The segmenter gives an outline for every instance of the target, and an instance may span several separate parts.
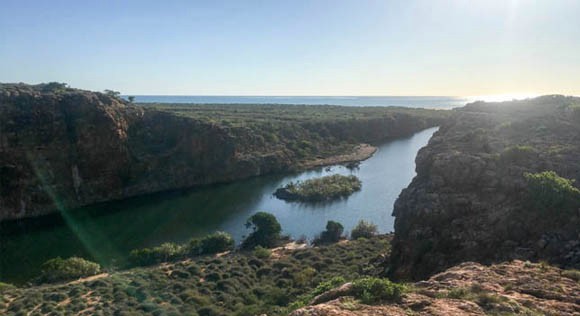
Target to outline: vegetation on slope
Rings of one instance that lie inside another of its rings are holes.
[[[98,274],[101,270],[101,266],[96,263],[77,257],[73,257],[65,259],[59,257],[49,260],[43,264],[41,276],[39,278],[39,282],[53,282],[64,281]]]
[[[201,256],[182,261],[166,263],[159,266],[134,269],[105,276],[89,281],[47,286],[5,290],[0,303],[0,314],[14,315],[34,311],[56,315],[76,314],[129,315],[139,314],[152,315],[254,315],[265,313],[272,315],[286,315],[290,310],[289,305],[302,295],[308,293],[320,283],[341,275],[347,281],[355,280],[366,274],[369,267],[368,262],[389,249],[389,236],[378,236],[371,239],[362,239],[322,247],[291,250],[275,250],[276,256],[256,256],[254,252],[238,252],[221,256]]]
[[[446,111],[399,107],[388,107],[387,103],[385,107],[317,105],[292,105],[270,104],[160,104],[145,103],[141,105],[146,108],[175,114],[181,116],[214,123],[214,124],[232,127],[259,125],[263,127],[281,125],[286,125],[290,123],[312,123],[335,122],[344,122],[356,120],[369,120],[379,118],[394,117],[401,114],[418,116],[425,119],[434,118],[445,118],[450,114]]]
[[[538,173],[525,173],[524,175],[528,183],[530,193],[530,197],[535,207],[547,214],[558,212],[562,212],[572,215],[577,211],[580,206],[580,189],[573,186],[574,180],[567,179],[559,176],[555,171],[546,171]]]
[[[137,249],[131,251],[129,258],[131,266],[144,266],[182,259],[189,257],[228,251],[234,249],[234,239],[228,234],[224,232],[216,232],[200,239],[196,238],[191,239],[188,243],[181,245],[173,243],[164,243],[158,247]]]
[[[302,182],[291,182],[282,188],[277,189],[275,193],[274,193],[276,197],[287,200],[310,201],[323,201],[346,197],[361,189],[362,185],[361,181],[354,175],[345,176],[338,174],[306,180]]]
[[[468,315],[523,315],[527,316],[546,315],[577,315],[580,310],[578,295],[580,291],[580,284],[573,278],[574,270],[561,270],[543,263],[537,264],[515,260],[511,262],[487,266],[471,262],[460,264],[430,278],[417,283],[404,285],[393,283],[389,280],[365,277],[339,287],[333,286],[317,297],[302,297],[308,306],[293,312],[290,316],[345,315]]]

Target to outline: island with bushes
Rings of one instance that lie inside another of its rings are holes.
[[[115,91],[95,92],[70,88],[61,83],[32,84],[0,84],[0,193],[0,221],[29,218],[58,213],[51,197],[58,196],[61,206],[68,209],[159,192],[170,191],[217,183],[223,183],[267,174],[291,172],[329,165],[363,160],[371,156],[377,148],[371,145],[406,136],[441,124],[449,118],[450,111],[393,107],[368,107],[317,105],[243,104],[137,104],[124,100]],[[42,184],[34,171],[39,168],[47,171]]]
[[[274,194],[277,198],[290,201],[300,201],[307,202],[326,201],[346,197],[360,190],[362,186],[360,179],[353,175],[346,176],[338,174],[312,179],[304,181],[291,182],[282,188],[278,188]]]

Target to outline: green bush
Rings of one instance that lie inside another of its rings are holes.
[[[184,257],[185,248],[177,244],[173,243],[165,243],[159,246],[151,248],[147,248],[137,249],[130,252],[129,257],[129,261],[130,265],[135,266],[144,266],[149,265],[156,264],[173,260]]]
[[[364,278],[353,281],[353,292],[355,297],[366,304],[371,304],[383,301],[394,301],[399,300],[404,292],[404,286],[400,284],[394,283],[387,279],[383,279],[371,277]]]
[[[274,215],[264,212],[258,212],[250,217],[245,224],[246,228],[252,228],[253,232],[242,242],[242,248],[247,249],[252,249],[258,246],[269,248],[275,247],[281,238],[281,233],[282,229],[281,226]]]
[[[235,243],[233,238],[228,234],[224,232],[216,232],[201,239],[192,239],[187,243],[183,245],[172,243],[165,243],[157,247],[137,249],[130,252],[129,257],[129,262],[130,266],[143,266],[157,264],[163,262],[179,260],[187,256],[195,256],[203,254],[210,254],[232,250]]]
[[[201,254],[210,254],[222,252],[232,250],[235,244],[234,240],[230,234],[223,232],[216,232],[209,235],[200,240]]]
[[[572,279],[578,282],[580,282],[580,270],[572,269],[568,270],[563,270],[561,274],[562,274],[562,276]]]
[[[68,84],[66,83],[52,82],[47,82],[49,83],[45,83],[38,85],[40,86],[42,91],[45,92],[50,92],[59,93],[64,92],[68,88]]]
[[[197,238],[192,238],[183,246],[185,250],[183,250],[186,255],[192,256],[196,256],[202,254],[202,250],[201,239]]]
[[[338,287],[342,285],[347,282],[343,277],[339,276],[326,281],[319,283],[313,290],[306,294],[304,294],[298,297],[297,300],[290,304],[289,309],[293,310],[297,309],[306,305],[315,297],[321,294]]]
[[[4,291],[5,290],[11,290],[15,288],[15,286],[14,285],[2,282],[0,282],[0,292]]]
[[[507,147],[500,155],[500,160],[506,163],[521,163],[525,162],[530,159],[533,159],[536,155],[536,151],[533,147],[524,145],[516,145],[518,146]]]
[[[315,239],[314,244],[325,244],[338,242],[340,239],[344,230],[343,225],[337,222],[333,221],[328,221],[326,226],[326,230],[321,233],[320,237]]]
[[[295,286],[304,286],[310,284],[311,284],[312,281],[317,272],[317,270],[311,267],[307,267],[307,268],[293,274],[293,278]]]
[[[363,221],[365,220],[360,220],[356,226],[355,226],[351,232],[351,238],[353,239],[364,238],[370,238],[377,234],[378,230],[376,225],[369,222]]]
[[[524,175],[527,181],[530,199],[536,208],[542,211],[548,212],[553,211],[557,211],[565,213],[574,213],[580,205],[580,190],[573,186],[574,181],[559,176],[553,171],[546,171],[539,173],[525,173]]]
[[[257,258],[264,259],[269,258],[271,255],[271,251],[267,248],[265,248],[261,246],[258,246],[254,248],[253,253]]]
[[[58,257],[46,261],[42,266],[42,270],[40,278],[40,282],[53,282],[71,280],[94,275],[101,272],[101,268],[99,264],[77,257],[73,257],[65,259]]]

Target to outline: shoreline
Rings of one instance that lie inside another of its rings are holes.
[[[361,162],[370,158],[378,149],[378,147],[362,143],[354,147],[352,152],[320,159],[311,160],[302,163],[298,163],[292,168],[286,170],[286,173],[297,172],[302,172],[313,169],[333,165],[344,164],[354,162]],[[63,219],[59,213],[50,213],[42,215],[21,218],[7,219],[0,219],[0,226],[7,230],[8,228],[22,225],[36,227],[41,229],[46,226],[51,226],[54,224],[64,224]],[[104,206],[108,204],[113,203],[150,196],[172,194],[177,194],[184,191],[195,190],[203,187],[217,185],[226,184],[251,178],[271,175],[271,172],[250,177],[242,178],[230,181],[212,183],[197,185],[191,187],[161,191],[133,196],[121,199],[117,199],[94,203],[80,207],[70,209],[70,211],[79,211],[100,205]],[[13,232],[4,233],[6,234],[0,234],[0,236],[18,234]]]
[[[370,158],[379,148],[366,143],[362,143],[353,147],[353,152],[346,154],[339,155],[307,161],[299,164],[299,169],[305,170],[320,167],[332,165],[349,163],[354,162],[361,162]]]

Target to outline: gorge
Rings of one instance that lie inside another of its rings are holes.
[[[283,183],[336,173],[359,176],[363,190],[350,196],[348,204],[367,194],[381,205],[376,214],[383,214],[394,202],[394,233],[312,247],[293,243],[281,248],[234,252],[164,262],[154,266],[117,271],[113,265],[97,276],[60,284],[11,286],[0,283],[0,312],[11,314],[27,311],[74,311],[80,313],[112,313],[120,310],[142,314],[251,315],[265,313],[269,315],[407,315],[487,315],[510,314],[533,315],[575,315],[580,312],[580,191],[576,183],[580,178],[580,98],[553,95],[518,101],[493,103],[477,102],[449,111],[395,108],[257,105],[136,105],[105,94],[69,89],[50,90],[47,86],[3,85],[0,96],[0,176],[2,230],[17,230],[32,218],[59,212],[67,224],[58,227],[77,227],[78,231],[42,236],[42,228],[13,234],[33,243],[56,242],[83,231],[75,247],[89,250],[81,255],[102,263],[111,259],[94,255],[127,251],[108,244],[97,233],[105,226],[116,226],[132,237],[116,243],[139,248],[142,236],[159,236],[160,231],[182,234],[175,223],[194,224],[232,231],[236,239],[243,238],[242,220],[259,208],[273,206],[271,193]],[[292,238],[304,231],[314,234],[330,216],[350,228],[360,219],[336,203],[310,209],[299,205],[272,211]],[[259,184],[264,190],[248,207],[233,205],[229,214],[239,214],[219,227],[199,220],[224,204],[236,204],[225,197],[236,192],[248,198]],[[31,253],[16,255],[25,243],[6,248],[6,241],[12,242],[10,234],[2,237],[2,267],[30,264]],[[369,148],[370,144],[380,149],[355,172],[337,163],[352,161],[358,148]],[[188,221],[180,216],[168,216],[180,204],[186,210],[175,214],[197,214],[186,206],[195,200],[207,211]],[[141,231],[130,231],[131,224],[145,221],[150,214],[155,224]],[[396,182],[386,170],[403,170],[405,182]],[[396,153],[408,160],[401,165],[380,155]],[[88,214],[84,221],[67,222],[67,214]],[[124,209],[131,197],[142,202],[133,211]],[[371,288],[364,295],[351,288],[355,285]],[[398,188],[394,196],[383,189],[390,186]],[[414,155],[417,175],[411,181]],[[380,234],[391,230],[379,222]],[[158,245],[165,240],[149,240],[147,245]],[[40,246],[32,252],[52,251]],[[182,241],[191,235],[168,238]],[[316,167],[334,163],[328,170]]]

